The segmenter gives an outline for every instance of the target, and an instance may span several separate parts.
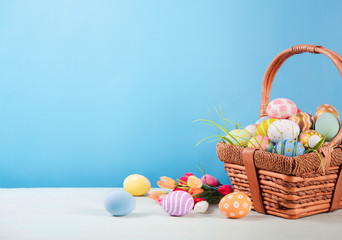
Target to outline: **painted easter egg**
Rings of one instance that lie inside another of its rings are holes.
[[[267,134],[267,135],[271,141],[277,143],[283,140],[292,140],[297,138],[300,132],[300,129],[297,123],[287,119],[279,119],[271,124],[268,129]]]
[[[122,216],[126,215],[130,213],[134,210],[136,206],[136,202],[134,197],[130,194],[124,190],[120,189],[121,190],[116,190],[108,194],[105,199],[104,205],[106,209],[111,215],[116,216]]]
[[[271,101],[268,105],[266,109],[267,113],[270,118],[285,119],[291,116],[292,115],[297,113],[297,107],[295,104],[295,103],[288,99],[283,98],[279,98]]]
[[[268,119],[260,123],[257,127],[256,131],[256,135],[261,135],[266,136],[267,134],[268,129],[271,124],[277,120],[278,119],[272,118],[274,119]]]
[[[149,180],[145,177],[141,175],[137,174],[133,174],[129,176],[124,180],[123,186],[126,191],[134,196],[141,196],[147,194],[151,187],[151,184]]]
[[[304,154],[305,150],[305,147],[299,142],[295,140],[285,140],[282,142],[280,142],[275,145],[275,148],[278,154],[280,154],[284,155],[288,157],[292,157]]]
[[[219,209],[222,214],[227,217],[232,218],[240,218],[246,216],[250,211],[252,207],[252,203],[250,198],[245,194],[241,192],[234,192],[225,196],[220,200],[219,205]]]
[[[245,127],[246,132],[247,131],[253,135],[256,135],[256,129],[258,125],[259,124],[252,124]]]
[[[189,213],[192,209],[194,205],[194,201],[192,196],[187,192],[183,191],[173,191],[168,194],[163,198],[162,203],[162,207],[165,212],[172,216],[183,216]]]
[[[299,141],[302,143],[305,148],[314,148],[315,145],[322,139],[322,135],[317,132],[318,131],[312,130],[307,130],[303,132],[302,132],[299,137]]]
[[[298,124],[299,127],[301,132],[305,131],[312,128],[314,124],[314,120],[311,114],[306,113],[302,112],[298,113],[297,113],[289,117],[289,121],[290,120]]]
[[[332,105],[328,104],[323,104],[321,105],[317,108],[315,113],[314,120],[317,120],[318,116],[326,112],[333,113],[331,114],[335,115],[338,120],[339,120],[339,115],[337,111]]]
[[[340,123],[336,116],[333,114],[329,112],[325,112],[325,113],[320,114],[317,118],[315,125],[315,130],[323,136],[327,136],[325,135],[328,134],[326,140],[327,141],[329,142],[332,141],[339,131],[340,127]]]
[[[251,138],[252,137],[251,133],[250,133],[244,129],[234,129],[229,132],[229,133],[230,134],[225,137],[230,140],[233,144],[233,145],[237,145],[246,146],[248,142]]]
[[[251,139],[248,143],[248,147],[259,149],[261,148],[262,149],[265,151],[272,152],[273,148],[272,149],[273,144],[270,139],[266,136],[258,135],[260,136],[252,137]]]
[[[255,124],[259,124],[264,121],[268,119],[270,119],[270,117],[269,116],[265,116],[263,117],[258,120],[257,120]]]

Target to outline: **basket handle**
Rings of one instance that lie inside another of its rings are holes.
[[[342,78],[342,57],[333,51],[330,50],[318,45],[302,44],[304,45],[296,45],[291,48],[285,50],[276,56],[270,64],[267,69],[263,78],[260,111],[260,117],[263,117],[267,115],[266,110],[268,104],[270,99],[270,93],[273,81],[276,74],[279,69],[286,60],[292,56],[296,54],[300,54],[306,52],[317,54],[323,54],[330,58],[333,62],[337,68]],[[342,136],[342,127],[333,140],[325,147],[333,147],[338,144]]]

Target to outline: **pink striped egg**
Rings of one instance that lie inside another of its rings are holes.
[[[192,196],[188,193],[183,191],[174,191],[172,192],[171,192],[163,198],[162,203],[162,207],[165,212],[172,216],[183,216],[189,213],[192,209],[194,205],[194,201]]]

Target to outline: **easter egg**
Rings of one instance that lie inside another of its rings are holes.
[[[259,124],[264,121],[268,119],[270,119],[270,117],[269,116],[265,116],[263,117],[258,120],[257,120],[255,124]]]
[[[151,187],[151,184],[149,180],[145,177],[141,175],[137,174],[133,174],[125,178],[123,185],[124,189],[129,193],[134,196],[141,196],[147,194]]]
[[[240,218],[246,216],[250,211],[252,207],[252,203],[250,198],[245,194],[241,192],[234,192],[225,196],[220,200],[219,205],[219,209],[222,214],[227,217],[232,218]]]
[[[162,203],[162,207],[165,212],[172,216],[183,216],[189,213],[192,209],[194,205],[194,201],[192,196],[187,192],[183,191],[173,191],[168,194],[163,198]]]
[[[339,115],[337,111],[332,105],[328,104],[323,104],[321,105],[317,108],[315,113],[314,120],[317,120],[318,116],[326,112],[331,113],[336,116],[336,117],[339,121]]]
[[[305,148],[314,148],[315,145],[323,138],[321,134],[314,130],[307,130],[303,132],[302,132],[299,137],[299,141],[302,143]]]
[[[297,138],[300,132],[300,129],[297,123],[287,119],[279,119],[271,124],[268,129],[267,134],[270,140],[276,143],[277,143],[283,140],[292,140]]]
[[[295,140],[285,140],[282,142],[280,142],[275,145],[275,148],[278,154],[280,154],[284,155],[288,157],[292,157],[304,154],[305,150],[305,147],[299,142]]]
[[[122,216],[126,215],[130,213],[134,210],[136,206],[136,202],[133,196],[124,190],[120,189],[121,190],[116,190],[110,193],[106,196],[104,204],[105,208],[111,215],[116,216]]]
[[[339,131],[340,127],[340,123],[336,116],[333,114],[329,112],[325,112],[325,113],[320,114],[317,118],[315,125],[315,130],[323,136],[327,136],[325,135],[328,134],[326,140],[327,141],[329,142],[332,141]]]
[[[260,123],[257,127],[256,131],[256,135],[261,135],[265,136],[267,135],[267,131],[270,125],[278,119],[272,118],[274,119],[268,119]]]
[[[298,124],[299,127],[301,132],[305,131],[312,128],[314,123],[314,120],[311,114],[306,113],[302,112],[298,113],[297,113],[289,117],[289,121],[290,120]]]
[[[259,149],[260,149],[260,147],[265,151],[271,152],[273,150],[272,145],[273,147],[273,144],[270,139],[266,136],[258,135],[260,136],[252,137],[251,139],[248,143],[248,147]]]
[[[279,98],[271,101],[268,105],[266,109],[267,113],[270,118],[285,119],[291,116],[292,115],[297,113],[297,107],[295,104],[295,103],[288,99],[283,98]]]
[[[229,133],[230,134],[225,137],[230,140],[233,144],[233,145],[237,145],[246,146],[248,142],[251,138],[252,137],[251,133],[250,133],[244,129],[243,130],[239,129],[234,129],[229,132]]]
[[[252,124],[245,127],[246,132],[247,131],[253,135],[257,134],[256,133],[256,129],[258,125],[259,124]]]

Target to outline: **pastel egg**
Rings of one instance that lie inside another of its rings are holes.
[[[226,138],[230,140],[233,144],[233,145],[237,145],[246,146],[248,142],[251,138],[252,137],[251,133],[250,133],[244,129],[243,130],[239,129],[234,129],[229,132],[229,134],[227,134]]]
[[[289,117],[289,121],[290,120],[298,124],[299,127],[301,132],[305,131],[312,128],[314,124],[314,120],[311,114],[306,113],[302,112],[298,113],[297,113]]]
[[[265,116],[263,117],[258,120],[257,120],[255,124],[259,124],[264,121],[268,119],[270,119],[270,117],[269,116]]]
[[[296,107],[295,103],[288,99],[283,98],[279,98],[271,101],[268,105],[266,109],[267,113],[270,118],[285,119],[291,116],[292,115],[297,113],[297,105]]]
[[[234,192],[225,196],[220,200],[219,205],[219,209],[221,213],[225,216],[229,218],[235,218],[235,219],[243,217],[247,215],[250,211],[252,207],[252,203],[250,198],[245,194],[241,192]]]
[[[331,141],[332,141],[339,131],[340,127],[340,123],[336,116],[333,114],[329,112],[325,112],[325,113],[320,114],[317,118],[315,125],[315,130],[323,136],[325,136],[327,135],[326,141],[330,142]]]
[[[107,195],[105,200],[104,205],[106,209],[111,215],[116,216],[122,216],[126,215],[130,213],[134,210],[136,206],[136,202],[133,196],[124,190],[120,189],[119,191],[119,189],[112,192]]]
[[[300,132],[300,128],[299,128],[298,124],[290,120],[284,119],[279,119],[271,124],[268,129],[267,134],[267,135],[271,141],[277,143],[283,140],[292,140],[297,138]]]
[[[277,120],[278,119],[272,118],[274,119],[269,119],[265,120],[258,125],[256,131],[256,135],[261,135],[266,136],[267,134],[268,129],[271,124]]]
[[[151,187],[151,184],[149,180],[145,177],[141,175],[137,174],[133,174],[129,176],[124,180],[123,186],[126,191],[134,196],[141,196],[147,194]]]
[[[194,205],[194,201],[192,196],[187,192],[183,191],[173,191],[168,194],[163,198],[162,203],[162,207],[165,212],[172,216],[183,216],[189,213],[192,209]]]
[[[339,115],[337,111],[332,105],[328,104],[323,104],[321,105],[317,108],[315,113],[314,120],[317,120],[318,116],[326,112],[333,113],[331,114],[335,115],[338,120],[340,120],[339,117]]]
[[[323,138],[321,134],[314,130],[307,130],[303,132],[302,132],[299,137],[299,141],[302,143],[305,148],[314,148],[315,145]]]
[[[256,129],[258,125],[259,124],[252,124],[245,127],[246,132],[247,131],[253,135],[257,134],[256,133]]]
[[[275,145],[275,148],[278,154],[280,154],[284,155],[288,157],[292,157],[304,154],[305,150],[305,147],[299,142],[295,140],[285,140],[282,142],[280,142]]]
[[[248,147],[259,149],[260,149],[260,147],[265,151],[271,152],[273,150],[272,145],[273,147],[273,144],[270,139],[266,136],[258,135],[260,136],[252,137],[251,139],[248,143]]]

